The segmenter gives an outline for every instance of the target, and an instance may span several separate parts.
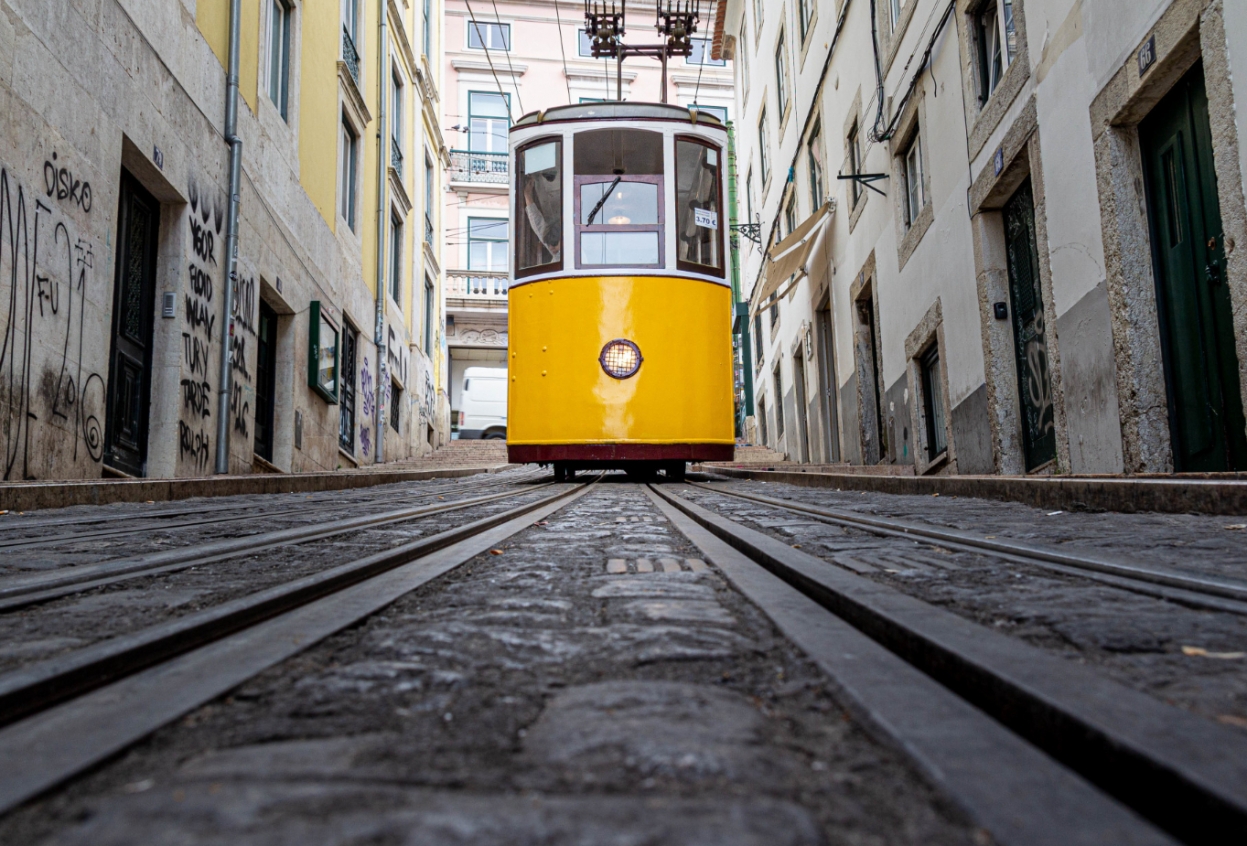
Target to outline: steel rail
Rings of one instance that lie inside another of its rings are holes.
[[[0,614],[120,581],[172,572],[194,566],[226,560],[272,548],[302,544],[348,533],[470,507],[476,505],[518,496],[555,483],[547,482],[533,488],[505,492],[330,522],[216,541],[122,559],[114,559],[94,564],[78,565],[53,571],[0,578]]]
[[[251,625],[387,571],[489,529],[569,495],[567,490],[553,495],[387,550],[128,634],[118,636],[0,675],[0,726],[10,722]]]
[[[585,494],[596,479],[551,496],[418,541],[372,555],[331,570],[108,643],[88,648],[71,661],[62,661],[61,674],[27,679],[43,692],[37,713],[0,729],[0,814],[37,796],[114,755],[172,721],[219,696],[257,674],[382,609],[399,598],[489,550]],[[6,703],[12,703],[13,688],[8,676],[0,677]]]
[[[239,519],[256,516],[255,503],[205,505],[197,508],[181,508],[154,510],[139,514],[104,514],[76,517],[54,518],[32,521],[5,521],[0,524],[0,531],[21,531],[64,526],[80,526],[145,520],[154,521],[183,517],[195,517],[199,519],[184,523],[164,524],[152,521],[150,528],[158,529],[179,527],[183,525],[200,525],[218,521],[201,519],[207,514],[248,509],[247,513],[226,519]],[[132,527],[115,530],[96,530],[61,536],[23,537],[0,541],[0,549],[17,548],[25,544],[42,541],[51,541],[58,544],[70,540],[91,538],[149,527]],[[537,472],[527,472],[508,479],[497,479],[491,475],[478,483],[427,491],[424,495],[440,495],[503,485],[534,477]],[[318,499],[309,503],[305,502],[301,508],[267,513],[263,516],[276,516],[289,513],[328,509],[343,506],[344,497],[331,500]]]
[[[961,530],[941,528],[893,518],[874,518],[751,493],[725,490],[702,483],[688,482],[692,486],[716,494],[755,502],[814,517],[828,523],[860,529],[886,537],[920,538],[965,551],[990,553],[1001,558],[1094,579],[1112,585],[1208,609],[1247,615],[1247,583],[1179,573],[1158,568],[1085,555],[1076,555],[1040,545],[999,539],[987,539]],[[1207,597],[1220,598],[1211,601]]]
[[[1160,827],[1186,842],[1204,844],[1239,844],[1247,840],[1247,737],[1107,678],[1087,667],[980,625],[883,584],[861,577],[706,509],[661,487],[655,492],[688,517],[820,605]]]
[[[734,587],[766,614],[781,632],[832,678],[840,702],[869,730],[908,754],[921,772],[964,811],[973,825],[989,832],[993,843],[1033,846],[1099,846],[1106,843],[1171,844],[1175,841],[913,666],[828,611],[824,607],[700,525],[649,488],[647,494],[676,530],[685,535]]]

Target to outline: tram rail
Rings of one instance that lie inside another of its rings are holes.
[[[1006,539],[986,538],[970,532],[893,518],[874,517],[736,490],[699,482],[689,482],[690,486],[715,494],[753,502],[808,516],[829,524],[863,530],[880,536],[916,539],[946,548],[975,553],[988,553],[996,558],[1082,577],[1131,591],[1169,600],[1186,606],[1247,616],[1247,582],[1183,573],[1151,565],[1141,565],[1083,553],[1075,554],[1043,545]]]
[[[934,691],[894,666],[897,658],[960,700],[1173,835],[1188,843],[1241,843],[1247,835],[1247,737],[1109,679],[1094,671],[892,588],[854,574],[675,494],[680,486],[650,486],[655,503],[695,545],[842,685],[859,708],[996,834],[1015,832],[1020,842],[1072,842],[1044,834],[1054,815],[1075,819],[1090,806],[1065,776],[1018,750],[984,721],[975,721],[948,704],[942,725],[915,720],[904,708],[927,709]],[[1091,842],[1152,842],[1122,835],[1132,826],[1102,807],[1085,818]],[[741,570],[744,561],[757,565],[784,582],[789,593],[762,586],[756,571]],[[967,748],[984,757],[967,769]],[[1045,775],[1034,783],[1019,766]],[[1107,832],[1096,827],[1121,823],[1125,829]],[[841,620],[863,637],[846,633]],[[1062,825],[1059,838],[1068,836],[1071,828]]]
[[[0,814],[65,781],[257,673],[373,613],[399,597],[483,553],[586,493],[596,479],[479,520],[130,634],[104,641],[0,676],[0,792]]]

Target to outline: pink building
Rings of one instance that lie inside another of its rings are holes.
[[[442,124],[452,151],[445,196],[446,330],[452,429],[456,427],[464,370],[470,366],[506,367],[507,327],[507,275],[510,259],[507,202],[509,175],[506,155],[508,127],[523,114],[566,104],[616,99],[617,73],[613,61],[592,58],[584,30],[583,4],[572,2],[484,2],[480,0],[446,0],[444,27],[445,80],[442,95]],[[734,118],[733,76],[729,63],[711,58],[712,19],[702,20],[691,57],[670,60],[666,98],[670,103],[710,110],[723,119]],[[655,102],[661,99],[661,64],[652,58],[628,58],[622,69],[622,99]],[[656,43],[653,4],[628,4],[627,44]],[[714,5],[706,2],[703,14],[711,16]]]

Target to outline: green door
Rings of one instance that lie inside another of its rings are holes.
[[[1228,289],[1225,278],[1224,240],[1214,169],[1207,99],[1202,64],[1195,67],[1155,108],[1139,128],[1148,193],[1148,202],[1161,334],[1168,394],[1175,472],[1215,472],[1247,469],[1247,444]]]
[[[1028,472],[1054,460],[1056,453],[1055,420],[1047,352],[1045,319],[1039,268],[1032,187],[1029,178],[1006,203],[1003,210],[1018,384],[1020,395],[1025,463]]]

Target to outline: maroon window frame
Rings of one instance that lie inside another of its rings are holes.
[[[563,159],[566,140],[563,135],[550,135],[531,140],[516,148],[511,165],[515,174],[515,203],[512,238],[514,242],[512,251],[513,255],[514,278],[518,279],[539,274],[562,271],[568,247],[564,242],[559,260],[542,265],[536,265],[521,269],[520,264],[520,226],[529,226],[524,218],[522,175],[520,164],[523,153],[530,148],[551,142],[558,142],[558,163],[562,193],[566,191],[566,170]],[[561,218],[565,193],[560,195],[560,216]],[[565,233],[565,221],[562,222],[561,230]]]
[[[664,178],[660,175],[578,175],[574,177],[575,250],[575,269],[609,269],[631,267],[665,269],[665,207]],[[581,198],[581,186],[585,184],[611,183],[618,177],[621,183],[631,182],[657,185],[657,223],[620,225],[600,224],[587,225],[579,223],[582,219]],[[617,233],[622,232],[655,232],[658,238],[658,262],[650,264],[625,263],[615,264],[583,264],[581,257],[581,234],[595,232]]]
[[[717,198],[716,203],[717,214],[720,222],[718,244],[718,268],[679,259],[679,239],[676,233],[676,270],[726,278],[725,244],[726,240],[723,223],[726,219],[723,202],[723,181],[725,160],[723,148],[709,140],[698,136],[676,135],[674,141],[672,168],[676,179],[675,196],[678,216],[679,190],[679,154],[678,145],[682,142],[692,142],[716,151],[719,163],[717,168],[716,191]]]

